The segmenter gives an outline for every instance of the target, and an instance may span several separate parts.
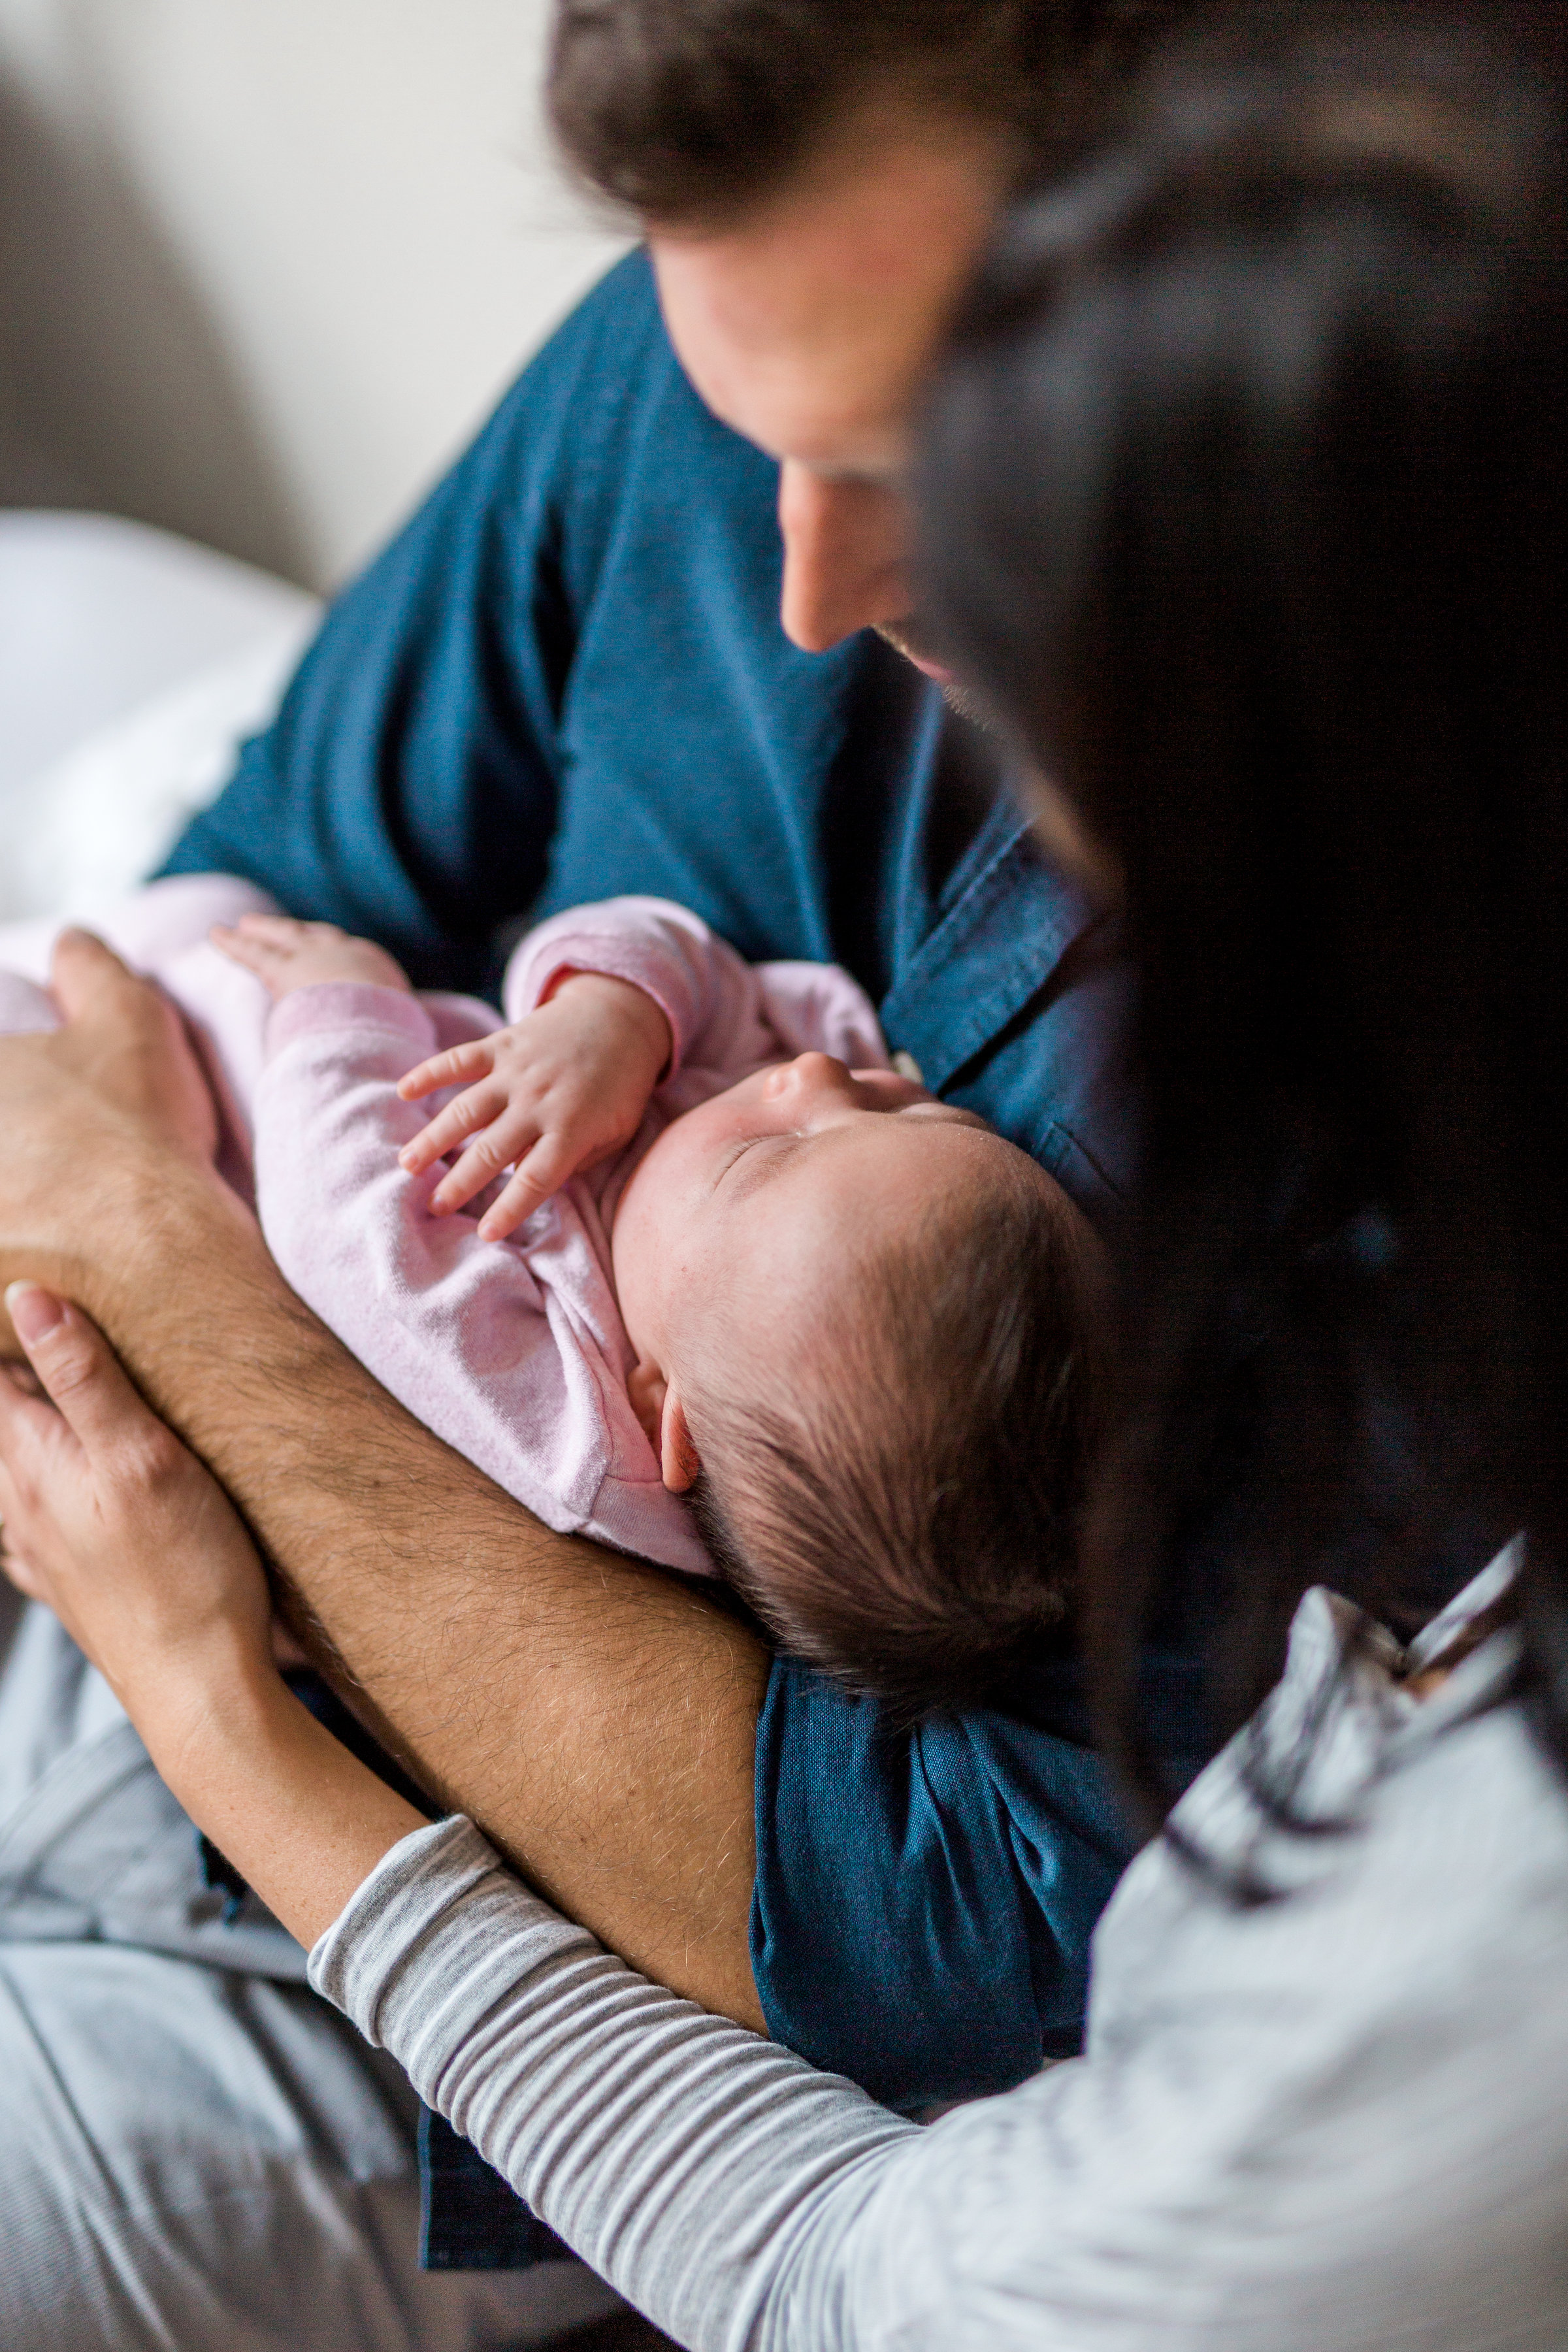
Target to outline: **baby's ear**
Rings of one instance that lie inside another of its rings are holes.
[[[673,1389],[666,1389],[658,1441],[663,1483],[668,1491],[683,1494],[691,1487],[701,1470],[701,1459],[690,1433],[681,1402]]]
[[[666,1378],[658,1365],[639,1359],[627,1377],[628,1400],[656,1454],[661,1450],[661,1425],[667,1392]]]

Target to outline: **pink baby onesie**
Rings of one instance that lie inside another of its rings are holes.
[[[617,976],[644,988],[668,1015],[674,1043],[670,1066],[632,1143],[616,1158],[572,1180],[504,1243],[481,1243],[474,1213],[433,1218],[425,1205],[442,1171],[406,1176],[396,1155],[450,1095],[404,1104],[396,1082],[437,1050],[494,1031],[501,1017],[480,1001],[351,983],[305,988],[272,1006],[261,983],[205,942],[208,927],[271,902],[227,877],[195,877],[153,885],[100,928],[130,961],[157,976],[190,1018],[225,1111],[221,1166],[237,1188],[248,1192],[253,1134],[255,1204],[275,1260],[298,1293],[409,1411],[550,1524],[693,1573],[712,1572],[684,1503],[663,1488],[658,1461],[626,1393],[632,1360],[611,1279],[609,1233],[628,1174],[670,1120],[762,1066],[816,1048],[859,1067],[887,1067],[888,1056],[869,999],[839,968],[795,961],[750,967],[692,913],[657,898],[624,898],[558,916],[524,937],[506,969],[506,1019],[521,1019],[567,968]],[[57,1016],[40,990],[53,930],[29,925],[0,931],[0,1029],[47,1027]]]

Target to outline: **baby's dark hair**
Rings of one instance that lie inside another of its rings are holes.
[[[771,1396],[741,1400],[723,1381],[699,1382],[687,1414],[703,1465],[692,1498],[704,1536],[725,1574],[787,1653],[883,1701],[893,1722],[907,1725],[940,1709],[1024,1704],[1042,1662],[1063,1643],[1071,1609],[1080,1514],[1098,1431],[1101,1389],[1096,1239],[1080,1212],[1017,1155],[1019,1167],[962,1202],[945,1201],[848,1271],[834,1302],[812,1313],[813,1357],[826,1376],[778,1381]]]

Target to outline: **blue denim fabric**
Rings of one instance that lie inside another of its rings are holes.
[[[818,2064],[846,2073],[896,2108],[1004,2090],[1079,2044],[1092,1930],[1133,1845],[1104,1767],[1084,1748],[988,1712],[934,1720],[889,1741],[873,1702],[836,1692],[801,1666],[780,1659],[772,1674],[757,1745],[759,1855],[751,1948],[773,2036]]]
[[[421,2190],[420,2267],[432,2271],[508,2271],[531,2268],[539,2263],[571,2258],[571,2251],[532,2211],[496,2170],[434,2110],[421,2109],[417,2147]]]
[[[1085,948],[1083,907],[1036,851],[989,744],[874,634],[809,656],[782,636],[776,467],[705,410],[674,361],[643,255],[615,268],[519,380],[473,446],[378,561],[336,602],[269,731],[247,746],[227,791],[186,833],[165,869],[248,876],[296,912],[376,936],[426,984],[490,990],[521,919],[623,891],[664,894],[695,908],[749,957],[835,959],[878,1001],[890,1045],[910,1051],[937,1091],[983,1113],[1093,1209],[1123,1182],[1131,1143],[1113,1067],[1120,974]],[[816,1675],[783,1664],[774,1672],[760,1733],[753,1955],[763,2007],[780,2039],[910,2106],[1012,2082],[1077,2036],[1089,1930],[1127,1850],[1099,1764],[1072,1737],[972,1718],[898,1738]]]

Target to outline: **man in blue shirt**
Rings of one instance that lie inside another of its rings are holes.
[[[941,1094],[982,1111],[1094,1209],[1121,1181],[1127,1150],[1108,1075],[1116,983],[1082,898],[1035,847],[984,734],[951,707],[912,627],[900,471],[921,364],[1029,135],[1032,45],[1065,14],[1051,5],[866,12],[864,57],[823,68],[824,0],[770,10],[762,51],[743,5],[685,97],[605,51],[606,26],[630,26],[634,61],[679,8],[565,6],[553,84],[558,120],[585,170],[639,206],[652,232],[556,335],[426,509],[333,610],[269,731],[170,864],[252,875],[292,909],[381,938],[423,982],[485,987],[519,919],[622,890],[657,891],[693,907],[747,955],[837,959],[878,998],[888,1035]],[[908,2106],[1005,2086],[1077,2041],[1091,1927],[1127,1849],[1065,1662],[1033,1725],[966,1716],[892,1738],[872,1707],[760,1651],[746,1630],[667,1581],[618,1565],[611,1581],[415,1429],[289,1305],[191,1152],[191,1114],[147,1002],[83,949],[63,978],[79,1020],[61,1036],[0,1051],[0,1106],[25,1168],[0,1189],[3,1271],[54,1278],[99,1314],[147,1389],[236,1492],[357,1705],[426,1789],[469,1811],[562,1901],[641,1966]],[[428,2150],[430,2258],[513,2260],[527,2227],[476,2207],[463,2154],[436,2136]],[[754,1721],[756,1859],[745,1969],[746,1802]],[[686,153],[657,131],[672,109],[704,117]],[[94,1212],[139,1246],[112,1259]],[[676,160],[662,189],[626,160]],[[73,1171],[68,1218],[47,1171]]]
[[[911,1053],[929,1086],[985,1115],[1094,1207],[1121,1150],[1104,1071],[1108,980],[1084,950],[1082,901],[1039,855],[984,738],[874,631],[807,655],[780,631],[776,468],[698,400],[666,334],[646,253],[616,268],[530,368],[468,455],[392,547],[332,610],[268,734],[250,745],[227,792],[177,845],[169,870],[247,874],[292,908],[382,939],[426,985],[493,983],[509,925],[596,897],[649,891],[689,905],[749,956],[842,961],[877,997],[890,1046]],[[775,1666],[764,1713],[753,1965],[774,2033],[897,2101],[1000,2086],[1039,2060],[1038,1996],[1053,2048],[1077,2030],[1088,1932],[1117,1867],[1090,1759],[1050,1763],[1047,1796],[1005,1726],[943,1723],[914,1737],[920,1780],[889,1804],[889,1762],[869,1737],[875,1718],[813,1675]],[[974,1841],[975,1914],[932,1921],[926,1882],[953,1900],[955,1833]],[[1012,1970],[1006,2035],[974,2001],[976,1952],[990,1984]],[[1019,1871],[1028,1889],[1004,1965],[1002,1890]],[[952,2014],[910,1974],[922,1941]]]

